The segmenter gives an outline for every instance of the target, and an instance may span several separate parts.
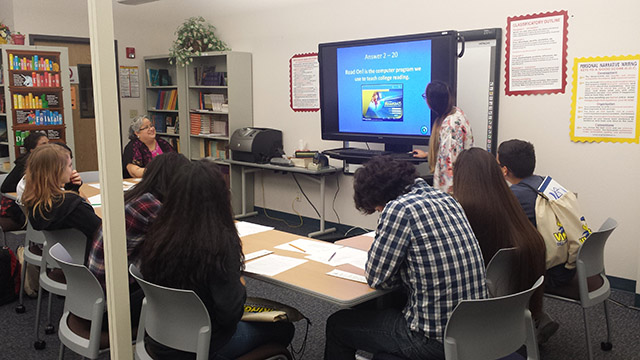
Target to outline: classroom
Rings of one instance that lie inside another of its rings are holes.
[[[278,129],[283,133],[284,152],[291,156],[302,142],[311,150],[323,150],[341,147],[342,142],[321,140],[320,112],[316,111],[296,112],[290,107],[290,59],[297,54],[316,53],[320,43],[450,30],[460,31],[489,28],[502,28],[499,119],[496,143],[511,139],[524,139],[534,144],[537,157],[536,174],[552,176],[578,195],[581,206],[592,227],[596,228],[611,216],[620,224],[607,243],[605,255],[606,273],[612,279],[612,287],[634,293],[635,306],[640,307],[640,248],[638,238],[640,223],[635,218],[640,212],[640,194],[635,189],[640,178],[640,153],[637,142],[577,142],[570,139],[573,63],[576,58],[634,55],[640,54],[640,28],[637,24],[640,2],[634,0],[594,1],[565,0],[528,2],[497,0],[486,2],[463,0],[454,3],[411,0],[384,1],[290,0],[253,1],[249,0],[157,0],[130,5],[113,0],[113,35],[117,43],[117,65],[144,68],[144,57],[167,54],[175,36],[174,32],[188,17],[201,16],[216,27],[216,35],[233,50],[251,54],[253,126]],[[568,18],[566,88],[558,94],[505,95],[505,29],[509,17],[550,12],[567,10]],[[89,5],[85,0],[64,0],[45,3],[33,0],[0,0],[0,21],[27,36],[35,34],[77,38],[90,38]],[[292,191],[297,185],[292,179],[269,174],[256,175],[252,191],[257,207],[290,214],[296,211],[305,217],[317,219],[315,209],[306,201],[292,203],[300,195]],[[353,205],[353,176],[341,174],[326,184],[326,221],[375,230],[377,215],[364,216]],[[147,111],[142,97],[119,98],[119,119],[102,119],[107,126],[120,126],[121,146],[127,143],[127,131],[132,118]],[[311,203],[318,204],[323,200],[316,185],[301,181]],[[127,58],[126,48],[135,48],[135,59]],[[342,162],[330,159],[330,165],[342,166]],[[101,140],[111,144],[117,142],[112,138]],[[146,79],[141,70],[140,81]]]

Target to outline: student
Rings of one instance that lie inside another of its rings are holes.
[[[26,153],[15,160],[14,167],[4,180],[0,188],[1,193],[7,193],[16,192],[18,183],[24,175],[26,167],[27,160],[32,150],[41,145],[48,144],[48,139],[45,134],[38,132],[33,132],[23,140]],[[3,196],[0,211],[0,225],[3,231],[12,231],[22,229],[26,223],[24,214],[14,201]]]
[[[512,270],[512,283],[515,284],[514,292],[528,290],[545,271],[545,242],[534,226],[529,222],[516,198],[508,187],[494,156],[480,148],[472,148],[461,152],[454,166],[454,196],[462,206],[480,245],[486,266],[499,249],[515,247],[518,260]],[[543,311],[543,289],[539,288],[531,298],[529,306],[536,324],[538,343],[544,343],[560,326]]]
[[[147,115],[142,115],[135,118],[132,122],[129,129],[129,142],[125,147],[123,154],[123,178],[128,178],[132,177],[137,178],[141,177],[147,164],[156,156],[168,152],[175,152],[172,146],[165,140],[156,137],[156,131],[154,126]]]
[[[149,163],[141,181],[134,187],[125,193],[125,217],[128,263],[138,264],[140,248],[152,223],[156,218],[168,193],[170,183],[178,172],[191,163],[184,155],[173,152],[157,156]],[[106,292],[106,278],[104,260],[104,246],[102,229],[100,229],[93,240],[87,262],[87,267],[96,277]],[[144,293],[130,275],[129,282],[131,319],[132,327],[138,326]],[[107,327],[106,314],[103,323],[103,328]]]
[[[396,161],[389,157],[374,157],[354,174],[354,197],[356,208],[367,214],[380,212],[375,238],[368,255],[365,272],[368,284],[373,288],[382,289],[403,288],[409,296],[403,311],[390,308],[375,311],[347,309],[337,312],[328,319],[326,327],[326,344],[324,358],[328,360],[354,359],[357,349],[375,354],[386,353],[409,359],[444,359],[443,337],[446,324],[455,307],[461,300],[486,298],[485,271],[480,248],[463,210],[453,197],[429,186],[424,180],[418,177],[415,167],[407,162]]]
[[[73,172],[70,154],[65,148],[52,144],[38,146],[29,156],[25,178],[26,183],[21,202],[27,207],[29,220],[35,230],[51,230],[73,228],[80,230],[86,237],[89,243],[101,225],[101,220],[95,213],[91,205],[75,192],[64,190],[63,186],[71,181]]]
[[[293,324],[282,322],[270,323],[240,322],[246,297],[246,292],[241,273],[244,259],[241,242],[234,223],[230,201],[230,194],[223,176],[216,164],[206,160],[201,160],[179,171],[172,183],[158,215],[141,247],[140,270],[146,280],[164,286],[194,290],[206,306],[211,318],[212,330],[210,358],[220,357],[234,359],[265,343],[279,343],[286,347],[290,342],[294,332]],[[173,359],[192,358],[194,355],[165,347],[147,336],[148,346],[158,359]]]
[[[530,143],[522,140],[514,139],[502,143],[499,145],[497,158],[504,177],[511,184],[511,189],[531,223],[537,228],[535,206],[538,194],[536,189],[540,186],[544,178],[542,176],[534,175],[536,160],[534,146]],[[576,274],[575,265],[570,268],[566,268],[567,262],[550,267],[545,274],[545,285],[547,288],[564,286],[570,283]],[[568,247],[558,249],[563,249],[570,250]],[[547,257],[554,255],[548,253]],[[563,254],[568,259],[568,254]]]
[[[446,83],[439,81],[432,81],[427,87],[423,95],[429,108],[438,116],[432,126],[428,153],[418,149],[414,150],[414,157],[423,158],[428,158],[429,166],[433,176],[433,186],[450,194],[452,193],[453,173],[453,164],[460,152],[473,146],[473,137],[470,124],[460,108],[453,106],[454,99]]]

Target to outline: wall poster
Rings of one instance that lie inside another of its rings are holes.
[[[320,104],[319,93],[319,65],[317,53],[309,53],[305,54],[297,54],[290,58],[289,65],[290,69],[290,105],[293,111],[319,111]]]
[[[622,56],[578,58],[574,59],[573,74],[573,86],[570,136],[572,141],[581,142],[619,142],[638,143],[640,134],[637,119],[639,110],[638,101],[639,93],[640,55]]]
[[[567,56],[567,37],[568,17],[567,10],[512,17],[507,18],[506,45],[505,95],[524,95],[564,93],[566,88]]]

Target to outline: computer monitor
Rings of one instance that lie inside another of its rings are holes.
[[[432,122],[435,117],[429,109],[423,96],[427,84],[434,80],[439,80],[448,84],[455,98],[457,69],[457,31],[443,31],[429,33],[319,44],[318,48],[322,139],[347,141],[384,143],[387,150],[396,151],[409,151],[413,145],[428,145]]]

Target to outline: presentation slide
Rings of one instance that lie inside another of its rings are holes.
[[[422,40],[396,43],[340,48],[337,49],[338,96],[339,128],[340,132],[350,132],[380,134],[429,135],[431,130],[430,121],[430,111],[423,96],[426,86],[431,80],[431,40]]]

